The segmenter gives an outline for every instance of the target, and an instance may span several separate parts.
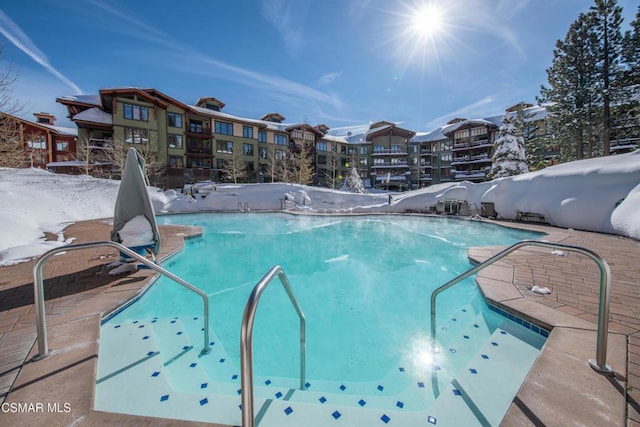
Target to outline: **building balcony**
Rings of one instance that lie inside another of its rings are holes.
[[[204,130],[196,131],[197,129],[192,128],[188,128],[186,132],[187,136],[189,137],[201,139],[211,139],[213,136],[211,132],[208,132],[208,129],[205,128]]]
[[[398,150],[399,149],[383,149],[381,150],[374,150],[372,154],[372,156],[379,156],[390,155],[403,156],[407,156],[408,154],[407,150],[402,149]]]
[[[424,174],[420,175],[420,181],[429,182],[433,179],[431,174]]]
[[[404,169],[409,168],[409,166],[407,162],[397,163],[390,163],[384,162],[386,163],[379,163],[372,165],[371,169],[385,169],[396,168],[400,168]]]
[[[212,157],[212,150],[210,149],[188,149],[186,153],[189,157],[209,158]]]

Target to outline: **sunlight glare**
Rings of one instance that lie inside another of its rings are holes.
[[[415,11],[412,20],[412,29],[422,37],[432,37],[443,30],[443,23],[444,15],[442,9],[431,3],[430,5],[426,5]]]

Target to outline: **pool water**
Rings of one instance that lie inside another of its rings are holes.
[[[397,411],[422,419],[428,425],[430,418],[444,422],[461,400],[465,409],[452,412],[483,424],[483,420],[500,420],[544,342],[544,334],[532,332],[497,314],[483,302],[472,278],[438,296],[438,354],[431,353],[429,307],[431,291],[471,267],[465,252],[468,246],[505,245],[540,235],[474,221],[412,216],[318,217],[277,214],[202,214],[158,217],[160,222],[203,226],[204,237],[188,240],[182,253],[163,264],[165,268],[209,293],[213,354],[197,357],[202,344],[202,299],[169,280],[161,279],[138,301],[103,324],[95,409],[113,410],[105,401],[112,400],[127,375],[147,365],[152,371],[142,383],[162,378],[167,391],[148,406],[167,408],[172,397],[214,393],[217,399],[192,397],[209,409],[202,420],[238,424],[239,410],[229,414],[229,407],[220,409],[227,415],[215,415],[209,406],[223,394],[239,402],[239,340],[242,315],[248,295],[263,275],[275,264],[283,266],[307,319],[307,392],[295,391],[299,376],[299,321],[282,288],[275,282],[262,296],[254,327],[254,370],[257,384],[256,403],[262,398],[261,425],[281,425],[278,415],[293,423],[297,416],[308,426],[315,412],[338,395],[341,409],[335,409],[328,420],[345,422],[352,410],[377,408],[385,413],[372,415],[378,423],[387,424],[399,419]],[[482,400],[483,389],[498,378],[506,397],[500,405],[491,400],[487,409],[468,404],[469,398]],[[140,413],[140,406],[129,408],[125,401],[123,412]],[[123,346],[139,353],[128,357],[121,354]],[[504,367],[512,367],[508,381],[504,381]],[[170,411],[164,417],[184,418]]]

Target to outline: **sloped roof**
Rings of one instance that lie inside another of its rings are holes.
[[[84,122],[97,123],[107,125],[112,125],[113,121],[112,114],[107,113],[96,107],[94,107],[79,113],[75,115],[72,119],[75,123],[79,121]]]

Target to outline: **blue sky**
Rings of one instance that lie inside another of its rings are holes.
[[[291,123],[325,124],[334,130],[382,120],[394,121],[413,131],[429,131],[455,117],[475,118],[501,114],[505,108],[520,101],[534,102],[552,59],[555,41],[564,37],[571,23],[594,2],[587,0],[264,0],[160,2],[156,0],[32,0],[3,2],[0,6],[0,42],[3,64],[10,63],[20,73],[12,93],[27,105],[26,118],[33,119],[32,112],[45,111],[57,115],[59,125],[70,126],[65,109],[55,102],[56,96],[97,93],[100,88],[122,86],[153,87],[191,106],[200,97],[212,96],[226,103],[225,112],[255,119],[269,112],[280,112]],[[624,11],[623,29],[627,29],[637,10],[637,0],[618,0]],[[425,5],[431,5],[426,13],[420,13]]]

